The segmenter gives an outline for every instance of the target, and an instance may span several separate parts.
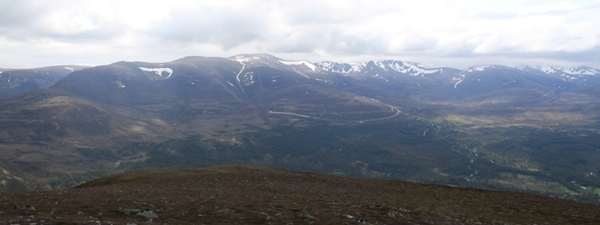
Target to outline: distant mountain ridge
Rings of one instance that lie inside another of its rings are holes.
[[[44,89],[53,85],[74,71],[86,68],[85,66],[63,65],[65,66],[54,66],[41,68],[23,69],[4,69],[0,68],[0,98],[12,97],[22,93],[36,89]]]
[[[389,82],[399,78],[396,76],[404,76],[423,77],[443,74],[448,77],[453,76],[449,82],[457,88],[464,78],[471,73],[494,73],[493,69],[518,70],[530,74],[550,76],[581,86],[587,86],[590,82],[595,84],[600,82],[600,70],[586,66],[574,67],[541,66],[535,67],[524,65],[513,67],[494,65],[471,66],[463,70],[447,67],[434,67],[419,63],[396,60],[372,60],[362,63],[343,63],[330,61],[312,62],[304,60],[284,60],[268,54],[240,54],[228,58],[235,61],[252,65],[270,65],[291,66],[295,68],[296,72],[317,72],[317,68],[322,73],[335,73],[353,77],[360,77],[371,76]],[[87,67],[81,66],[55,66],[46,68],[26,69],[0,69],[0,98],[11,97],[31,90],[50,87],[72,72]],[[174,73],[167,68],[148,68],[141,66],[139,69],[161,75]],[[326,81],[326,76],[322,76],[317,79]]]
[[[372,60],[362,63],[344,63],[329,61],[316,62],[315,65],[329,72],[345,74],[356,73],[364,73],[368,70],[372,70],[377,67],[386,71],[391,70],[404,74],[415,76],[422,76],[430,74],[440,73],[446,68],[456,71],[464,71],[468,72],[477,71],[482,71],[487,68],[500,67],[518,69],[529,72],[541,72],[550,75],[600,75],[600,70],[588,66],[572,67],[545,66],[533,67],[525,65],[520,65],[516,67],[512,67],[497,65],[483,65],[471,66],[464,70],[448,67],[434,67],[419,63],[387,59],[389,60]]]
[[[578,67],[560,67],[548,66],[532,67],[524,65],[513,67],[494,65],[488,65],[472,66],[464,70],[446,67],[432,67],[418,63],[393,60],[373,60],[363,63],[343,63],[328,61],[318,62],[314,64],[328,72],[351,75],[369,74],[376,73],[375,77],[381,70],[394,73],[398,75],[419,76],[424,76],[438,74],[442,74],[444,70],[449,71],[450,74],[454,73],[453,84],[460,83],[461,79],[456,77],[461,77],[469,73],[480,72],[487,72],[491,69],[520,70],[527,73],[548,75],[549,76],[560,77],[565,81],[574,81],[585,80],[591,77],[600,75],[600,70],[586,66]]]
[[[320,62],[316,63],[316,65],[327,71],[331,72],[344,74],[359,73],[366,73],[368,70],[381,69],[385,71],[394,71],[403,74],[414,76],[422,76],[432,74],[442,73],[444,68],[436,68],[417,63],[399,61],[395,60],[379,60],[377,61],[369,61],[365,63],[340,63],[328,61]]]

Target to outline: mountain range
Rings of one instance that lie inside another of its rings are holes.
[[[389,60],[373,61],[357,64],[282,59],[266,54],[243,54],[227,58],[193,56],[162,63],[123,62],[91,67],[58,66],[47,69],[0,70],[0,92],[5,93],[0,102],[0,188],[7,191],[67,188],[94,178],[124,171],[152,168],[184,168],[230,163],[251,163],[297,170],[382,179],[408,180],[459,186],[527,191],[597,203],[600,191],[597,175],[600,171],[600,139],[599,119],[600,71],[593,68],[476,66],[462,70],[444,67],[436,68],[417,63]],[[49,78],[54,70],[60,79]],[[17,73],[29,74],[18,78]]]
[[[56,66],[31,69],[4,69],[0,68],[0,98],[5,98],[17,95],[31,90],[48,88],[68,75],[72,72],[78,70],[85,68],[84,66],[74,66]]]

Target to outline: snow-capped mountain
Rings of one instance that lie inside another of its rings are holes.
[[[600,70],[589,67],[565,67],[543,66],[539,67],[523,66],[511,67],[496,65],[483,65],[473,66],[463,70],[451,68],[434,67],[412,62],[408,62],[393,60],[374,60],[363,63],[343,63],[326,61],[315,63],[318,67],[329,72],[349,75],[372,74],[373,76],[382,75],[381,72],[391,72],[395,74],[399,74],[413,76],[425,76],[435,74],[440,74],[444,73],[452,75],[451,83],[457,84],[465,77],[472,73],[494,73],[503,70],[521,74],[528,73],[539,75],[559,76],[565,81],[585,80],[593,76],[600,75]]]
[[[544,75],[549,77],[558,78],[563,81],[582,86],[587,86],[591,83],[596,83],[600,82],[600,70],[594,68],[588,67],[566,67],[544,66],[537,67],[523,66],[517,66],[518,69],[529,73],[533,73],[539,75]]]
[[[552,74],[569,75],[573,76],[590,75],[600,75],[600,70],[589,67],[557,67],[547,66],[543,66],[539,68],[540,70],[547,74]]]
[[[499,65],[481,65],[469,67],[463,70],[445,67],[434,67],[412,62],[408,62],[393,60],[374,60],[363,63],[343,63],[326,61],[315,63],[316,66],[326,71],[352,77],[387,83],[403,88],[410,86],[424,88],[422,85],[436,86],[457,89],[466,86],[464,82],[469,82],[468,87],[485,86],[489,86],[488,82],[512,82],[516,83],[521,82],[528,81],[556,88],[563,88],[579,86],[588,86],[592,83],[596,84],[600,84],[600,70],[589,67],[557,67],[545,66],[539,67],[523,66],[511,67]]]
[[[241,54],[229,58],[229,59],[237,62],[242,65],[244,73],[238,74],[238,79],[243,79],[247,78],[250,73],[244,70],[247,68],[254,67],[265,67],[282,70],[290,70],[304,77],[304,78],[317,80],[323,82],[328,82],[328,71],[323,70],[316,65],[308,61],[304,60],[286,60],[267,54]]]
[[[596,80],[600,77],[597,76],[600,75],[600,70],[588,67],[559,67],[543,66],[538,69],[547,74],[551,76],[560,77],[562,80],[574,82],[581,85],[587,85],[587,81]]]
[[[509,67],[496,65],[482,65],[478,66],[472,66],[462,72],[471,73],[483,72],[493,70],[499,70],[514,69]]]
[[[523,72],[511,67],[496,65],[481,65],[477,66],[473,66],[468,68],[453,75],[451,79],[451,82],[456,90],[462,82],[466,80],[469,80],[477,82],[486,81],[486,80],[499,78],[501,76],[520,74],[523,74]]]
[[[316,63],[317,66],[327,71],[335,73],[347,74],[349,73],[358,72],[362,70],[363,68],[363,64],[359,63],[341,63],[329,61],[322,61],[324,62],[320,62]]]
[[[245,66],[253,65],[254,66],[258,65],[271,67],[274,68],[279,68],[287,66],[294,67],[301,70],[306,70],[314,72],[318,72],[319,68],[314,64],[308,61],[304,60],[284,60],[268,54],[241,54],[229,58],[234,60]]]
[[[392,60],[379,60],[375,61],[370,61],[363,63],[339,63],[335,62],[327,61],[316,63],[317,66],[327,71],[335,73],[347,74],[356,73],[369,73],[369,71],[380,70],[387,72],[395,72],[406,75],[415,76],[424,76],[432,74],[438,74],[443,72],[443,68],[438,68],[432,67],[417,63]]]

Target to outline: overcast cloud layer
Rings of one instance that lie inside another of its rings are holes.
[[[505,0],[501,1],[430,1],[426,0],[414,1],[278,1],[258,0],[230,1],[226,0],[212,1],[152,1],[112,0],[92,1],[66,0],[39,1],[27,0],[0,0],[0,67],[36,67],[61,64],[108,64],[120,60],[134,61],[164,62],[191,55],[210,56],[230,56],[243,53],[265,52],[287,59],[303,59],[314,61],[362,62],[372,59],[393,59],[419,62],[436,66],[447,66],[461,68],[472,65],[497,64],[513,66],[518,64],[572,66],[587,65],[600,69],[600,1]]]

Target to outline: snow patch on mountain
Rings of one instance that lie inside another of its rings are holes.
[[[118,81],[115,81],[115,83],[117,86],[117,87],[121,88],[125,88],[126,87],[120,80],[116,80]]]
[[[358,72],[358,71],[362,71],[366,66],[366,63],[363,64],[359,63],[350,63],[348,64],[352,70]]]
[[[155,68],[139,67],[140,70],[147,72],[153,72],[162,77],[163,76],[167,76],[166,79],[170,78],[172,76],[173,72],[174,71],[170,68]]]
[[[454,83],[454,88],[457,89],[457,86],[465,79],[466,75],[464,73],[460,73],[453,77],[451,82]]]
[[[236,61],[237,61],[243,65],[244,65],[244,62],[246,62],[250,61],[250,58],[246,57],[245,57],[242,55],[237,55],[239,56],[235,56],[234,59]]]
[[[384,77],[379,75],[380,74],[376,74],[372,77],[377,78],[379,78],[387,82],[391,82],[389,80]]]
[[[596,69],[590,68],[584,68],[580,67],[578,68],[565,68],[563,71],[566,73],[576,75],[599,75],[600,73],[600,71]]]
[[[555,74],[576,75],[600,75],[600,70],[592,68],[586,67],[558,67],[546,66],[542,66],[538,69],[547,74]]]
[[[547,66],[543,66],[539,68],[541,71],[547,74],[553,74],[557,72],[558,71],[555,67]]]
[[[416,63],[403,62],[399,61],[383,61],[383,66],[386,66],[400,73],[407,74],[414,76],[421,76],[433,74],[442,72],[442,70],[438,68],[434,68],[420,64]]]
[[[537,68],[529,67],[531,69],[540,71],[545,74],[555,76],[560,76],[563,81],[587,81],[590,76],[600,76],[600,70],[594,68],[586,67],[561,67],[545,66],[541,66]]]
[[[239,88],[243,91],[244,91],[243,87],[249,86],[255,83],[254,78],[254,72],[248,72],[242,73],[243,70],[241,70],[236,77],[238,85]],[[227,81],[228,84],[232,86],[234,86],[231,82]]]
[[[320,68],[330,72],[337,73],[345,74],[358,72],[362,71],[365,67],[367,63],[342,63],[327,61],[322,61],[324,62],[319,62],[315,64]]]
[[[235,61],[240,62],[238,63],[244,64],[244,62],[248,62],[249,60],[246,58],[236,58]]]
[[[65,67],[63,68],[72,72],[74,71],[74,68],[70,67]]]
[[[371,61],[364,63],[341,63],[326,61],[317,63],[316,65],[321,68],[330,72],[341,73],[345,74],[365,72],[364,70],[370,65],[368,69],[379,68],[387,72],[393,71],[404,74],[412,76],[423,76],[442,72],[442,68],[435,68],[431,67],[421,64],[416,63],[406,62],[391,60],[379,60],[377,61]]]
[[[386,64],[382,61],[375,61],[375,64],[379,67],[383,69],[385,70],[383,71],[388,71],[386,67]]]
[[[233,61],[234,60],[244,65],[249,63],[258,62],[262,61],[262,60],[261,56],[255,55],[249,55],[243,54],[241,55],[237,55],[233,57]]]
[[[309,68],[314,71],[316,71],[317,66],[307,61],[302,61],[304,60],[298,61],[289,61],[279,60],[280,63],[287,65],[303,65]]]
[[[476,71],[481,72],[489,68],[495,68],[492,66],[474,66],[467,70],[467,72],[472,72]]]
[[[271,60],[276,59],[276,57],[266,54],[239,54],[241,55],[236,55],[230,58],[234,58],[232,59],[239,62],[247,62],[266,61],[264,62]]]

